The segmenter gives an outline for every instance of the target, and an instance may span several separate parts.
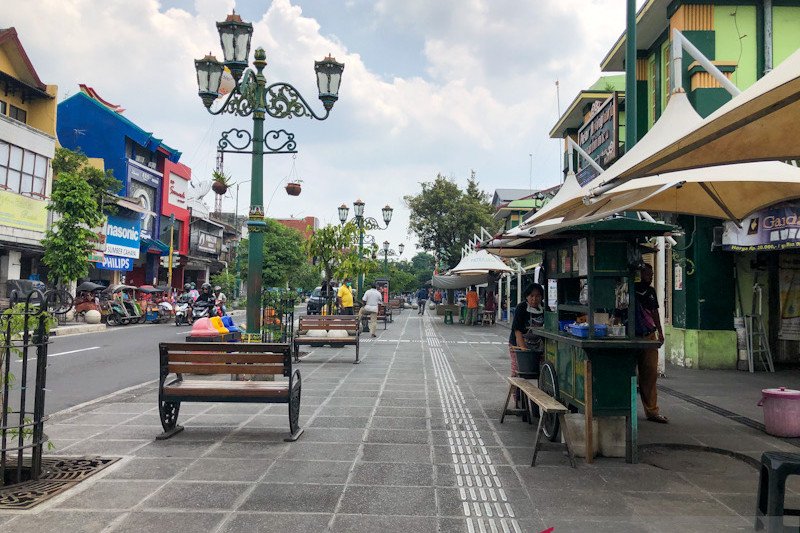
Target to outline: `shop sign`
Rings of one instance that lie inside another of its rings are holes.
[[[764,251],[800,248],[800,204],[787,204],[782,206],[765,209],[757,212],[744,220],[741,228],[729,221],[725,221],[722,239],[722,249],[732,251]]]
[[[47,228],[47,202],[42,200],[37,200],[18,194],[6,191],[0,191],[0,225],[20,229],[44,233]]]
[[[105,256],[103,252],[97,250],[93,250],[89,252],[88,262],[98,263],[102,262]]]
[[[160,184],[160,175],[157,173],[136,165],[129,161],[127,171],[129,180],[135,180],[157,188]]]
[[[187,198],[189,186],[189,181],[181,177],[174,173],[170,172],[169,177],[168,199],[167,200],[170,205],[184,209],[187,209]]]
[[[100,263],[96,263],[95,267],[101,270],[126,271],[132,271],[134,266],[134,259],[127,257],[122,257],[105,255]]]
[[[219,252],[219,237],[199,230],[199,235],[197,247],[199,251],[205,252],[214,254]]]
[[[604,169],[611,165],[618,156],[619,120],[618,92],[614,92],[609,98],[602,102],[595,102],[592,106],[590,119],[578,130],[578,145],[596,162]],[[585,185],[599,174],[595,168],[588,164],[582,157],[578,157],[579,162],[576,177],[581,186]]]
[[[106,253],[115,256],[138,259],[140,251],[141,223],[139,219],[124,218],[116,215],[108,215],[104,231],[106,244],[105,249]]]
[[[141,233],[142,238],[154,238],[158,231],[159,195],[158,191],[160,187],[160,175],[129,162],[128,165],[128,176],[129,180],[128,197],[132,199],[148,211],[141,214]]]

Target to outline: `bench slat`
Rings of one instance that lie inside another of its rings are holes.
[[[290,346],[286,343],[218,343],[214,342],[170,343],[159,343],[160,349],[165,349],[169,352],[201,352],[228,353],[233,351],[237,352],[252,353],[290,353]]]
[[[168,359],[170,363],[220,363],[243,364],[261,363],[262,364],[283,364],[285,358],[289,355],[260,354],[220,353],[200,352],[185,352],[181,353],[168,353]]]
[[[295,342],[316,342],[328,344],[331,343],[357,343],[357,337],[340,338],[332,337],[310,337],[301,335],[301,336],[296,337]]]
[[[207,375],[224,374],[249,374],[280,375],[284,374],[284,365],[272,365],[250,364],[246,365],[234,364],[205,364],[183,363],[170,363],[168,366],[168,372],[173,373],[187,373]]]
[[[164,387],[165,395],[176,398],[181,396],[224,397],[246,397],[250,398],[269,397],[283,397],[289,394],[288,382],[262,382],[189,380],[180,382]]]
[[[567,413],[568,409],[557,400],[543,391],[532,381],[516,377],[507,377],[509,383],[518,388],[544,411],[550,413]]]

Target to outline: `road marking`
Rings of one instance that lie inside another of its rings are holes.
[[[96,350],[102,348],[98,346],[93,346],[95,347],[91,347],[74,350],[56,353],[54,354],[48,354],[48,357],[54,357],[58,356],[72,354],[87,351]]]

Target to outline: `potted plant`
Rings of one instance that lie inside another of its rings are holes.
[[[297,180],[287,183],[285,188],[287,193],[292,196],[296,196],[300,195],[301,191],[301,184],[302,180]]]
[[[212,172],[212,188],[215,193],[219,195],[222,195],[226,193],[230,185],[230,178],[225,174],[222,171],[216,170]]]

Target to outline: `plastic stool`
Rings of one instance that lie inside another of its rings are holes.
[[[758,531],[764,529],[769,533],[781,533],[785,531],[783,521],[783,516],[800,516],[800,509],[784,509],[786,478],[791,475],[800,475],[800,454],[781,452],[764,452],[761,458],[761,466],[758,490],[755,522],[754,529]]]
[[[453,324],[453,314],[452,310],[448,309],[444,311],[444,324]]]

